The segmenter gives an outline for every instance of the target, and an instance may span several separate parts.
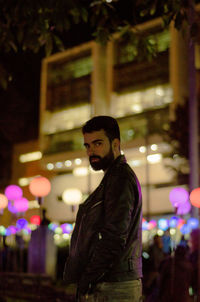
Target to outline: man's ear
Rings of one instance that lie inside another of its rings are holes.
[[[113,149],[113,151],[117,153],[120,152],[120,140],[117,138],[115,138],[112,143]]]

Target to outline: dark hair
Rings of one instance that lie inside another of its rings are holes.
[[[110,141],[112,141],[116,138],[118,138],[120,141],[120,132],[118,124],[116,120],[116,119],[113,118],[109,116],[98,116],[94,117],[85,123],[85,124],[82,128],[82,134],[89,133],[96,131],[104,130],[106,134]]]

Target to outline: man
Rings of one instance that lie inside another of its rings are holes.
[[[106,302],[139,302],[142,298],[142,292],[141,279],[142,275],[141,244],[141,230],[142,210],[141,191],[139,183],[133,171],[126,162],[125,158],[120,151],[120,133],[118,124],[114,118],[107,116],[97,116],[86,122],[82,129],[84,139],[84,143],[91,166],[95,170],[104,170],[104,176],[100,184],[97,188],[79,208],[77,215],[75,227],[72,235],[69,254],[65,267],[64,278],[68,283],[77,283],[77,301]]]

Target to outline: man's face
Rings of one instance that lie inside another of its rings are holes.
[[[86,148],[89,159],[91,165],[94,170],[103,170],[105,171],[115,158],[113,150],[112,145],[106,135],[104,130],[99,130],[101,131],[96,131],[89,133],[85,133],[84,136],[84,145]]]

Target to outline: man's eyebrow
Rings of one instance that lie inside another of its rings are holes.
[[[95,140],[94,140],[90,143],[94,143],[93,144],[98,142],[102,142],[104,140],[102,139],[97,139]],[[88,146],[89,144],[88,143],[84,143],[84,146]]]

